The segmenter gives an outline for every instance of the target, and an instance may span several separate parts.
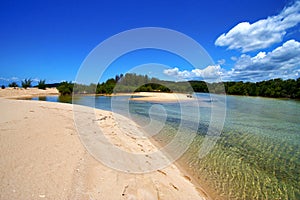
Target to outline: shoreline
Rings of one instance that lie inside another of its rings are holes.
[[[196,99],[193,95],[186,93],[175,93],[157,92],[136,92],[132,93],[118,93],[109,95],[103,94],[99,94],[93,95],[95,94],[82,95],[85,96],[105,96],[109,97],[122,96],[126,96],[130,97],[129,100],[136,101],[141,101],[158,103],[161,102],[167,103],[171,103],[178,102],[195,100]]]
[[[175,102],[188,101],[195,100],[195,99],[192,95],[183,93],[169,93],[151,92],[137,92],[139,93],[134,93],[134,96],[142,96],[140,97],[136,97],[130,98],[130,100],[137,101],[157,102]]]
[[[133,101],[139,101],[154,102],[158,103],[161,102],[168,103],[187,101],[195,100],[195,97],[189,94],[183,93],[175,93],[153,92],[137,92],[135,93],[118,93],[110,95],[88,94],[78,94],[78,96],[107,96],[111,97],[118,96],[127,96],[131,97],[129,99]],[[58,89],[54,88],[46,88],[46,90],[42,90],[37,88],[26,88],[28,89],[20,88],[7,88],[3,89],[0,89],[0,97],[4,98],[13,99],[28,98],[46,96],[59,95]]]
[[[197,179],[192,176],[194,175],[185,168],[189,166],[181,162],[181,158],[179,158],[171,164],[175,165],[178,168],[181,173],[182,176],[188,181],[193,184],[193,185],[201,196],[205,198],[205,200],[213,200],[212,196],[209,194],[199,182],[199,179],[197,182]],[[152,138],[149,138],[151,142],[152,143],[157,147],[163,147],[158,141]]]
[[[88,193],[90,197],[103,196],[107,199],[113,192],[116,198],[125,199],[131,195],[138,197],[154,197],[160,194],[160,199],[208,199],[208,197],[203,197],[206,192],[200,193],[195,185],[185,177],[185,173],[173,164],[163,170],[140,175],[132,174],[128,174],[113,170],[96,161],[85,149],[80,142],[72,117],[72,105],[56,103],[36,101],[27,101],[6,99],[0,98],[2,114],[0,122],[1,132],[1,153],[3,156],[0,161],[5,164],[1,167],[2,181],[1,198],[16,197],[20,196],[30,198],[44,197],[55,198],[55,194],[60,198],[68,197],[81,198],[88,196],[80,193]],[[104,132],[109,132],[113,127],[111,123],[106,122],[102,125]],[[97,109],[97,113],[103,116],[110,116],[114,113]],[[137,180],[142,181],[146,180],[147,184],[134,184]],[[100,186],[108,189],[95,192],[99,185]],[[110,177],[119,177],[117,182]],[[65,166],[60,164],[63,162],[70,163]],[[120,195],[126,187],[126,194]],[[109,185],[116,185],[116,188],[110,188]],[[124,137],[123,140],[128,142],[128,138]],[[17,169],[18,176],[14,176]],[[104,179],[102,181],[96,180],[98,178]],[[26,182],[29,177],[32,181]],[[15,113],[12,108],[19,111]],[[22,151],[18,150],[20,144]],[[66,176],[63,180],[59,177]],[[111,140],[119,140],[116,137]],[[25,142],[25,148],[21,145]],[[33,195],[27,192],[32,191]],[[47,115],[43,115],[46,111]]]

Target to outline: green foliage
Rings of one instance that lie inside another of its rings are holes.
[[[29,78],[30,79],[25,79],[25,80],[21,82],[23,88],[26,89],[29,87],[31,87],[32,80]]]
[[[68,82],[64,81],[66,82],[61,82],[57,88],[60,94],[64,96],[67,95],[71,95],[73,91],[74,84],[70,82]]]
[[[5,86],[3,85],[0,87],[3,89],[5,89]]]
[[[115,79],[109,79],[104,83],[98,84],[97,87],[96,93],[99,94],[111,94],[115,92],[123,93],[126,92],[169,92],[171,91],[168,87],[164,86],[166,83],[155,78],[150,78],[146,75],[139,75],[132,73],[133,74],[129,73],[124,76],[122,73],[119,77],[119,75],[116,75]]]
[[[278,79],[274,79],[266,81],[263,81],[255,83],[245,82],[247,83],[239,82],[225,82],[224,84],[226,89],[226,93],[229,94],[237,95],[258,96],[268,97],[279,98],[300,98],[299,93],[300,95],[300,77],[296,80],[290,79],[286,80]]]
[[[104,87],[104,89],[106,94],[112,94],[114,92],[114,88],[116,84],[116,80],[114,79],[109,79],[105,82]]]
[[[8,86],[11,87],[15,88],[19,87],[17,83],[15,82],[10,83]]]
[[[41,89],[45,90],[46,89],[46,85],[45,82],[47,81],[43,80],[40,80],[38,83],[37,87],[39,88],[37,89]]]
[[[189,81],[195,92],[199,92],[224,93],[223,85],[225,87],[225,91],[227,94],[234,95],[257,96],[269,97],[278,98],[300,98],[300,77],[296,80],[290,79],[288,80],[276,79],[254,83],[250,82],[245,83],[241,81],[239,82],[235,82],[213,83],[207,83],[200,81]]]
[[[157,83],[148,83],[146,84],[141,86],[134,91],[135,92],[171,92],[171,90],[167,87]]]
[[[194,91],[194,92],[207,93],[208,93],[208,88],[206,82],[202,81],[189,81],[190,84]]]
[[[105,82],[96,84],[84,85],[76,84],[75,93],[85,93],[94,94],[95,92],[98,94],[126,93],[139,92],[169,92],[192,93],[194,92],[223,94],[225,93],[233,95],[260,96],[278,98],[295,98],[300,99],[300,77],[296,80],[289,79],[289,80],[276,79],[254,83],[250,82],[245,83],[241,81],[239,82],[209,83],[202,81],[175,82],[171,81],[163,81],[156,78],[151,78],[146,75],[139,75],[132,73],[116,75],[114,78],[109,79]],[[68,91],[63,93],[71,93],[69,89]]]

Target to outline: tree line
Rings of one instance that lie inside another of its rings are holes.
[[[224,89],[226,94],[233,95],[253,96],[257,96],[277,98],[287,98],[300,99],[300,78],[296,79],[297,80],[291,79],[285,80],[279,79],[273,79],[254,83],[252,82],[244,82],[240,81],[236,82],[229,81],[231,82],[215,83],[206,83],[202,81],[190,81],[191,84],[195,92],[201,92],[208,93],[206,92],[217,93],[223,93]],[[207,89],[210,88],[210,90]]]
[[[138,75],[134,73],[127,73],[126,75],[121,74],[109,79],[102,83],[86,85],[82,84],[75,84],[71,82],[65,82],[50,84],[46,84],[46,80],[40,80],[35,87],[42,89],[46,89],[46,87],[56,87],[61,95],[71,95],[72,93],[91,94],[104,94],[109,95],[113,93],[151,92],[169,92],[192,93],[194,92],[223,94],[224,93],[232,95],[257,96],[279,98],[287,98],[300,99],[300,78],[295,80],[293,79],[283,80],[278,78],[254,83],[252,82],[241,82],[243,81],[235,82],[209,83],[202,81],[193,81],[183,82],[165,81],[145,75]],[[32,80],[30,79],[25,79],[21,82],[21,86],[26,89],[27,88],[32,87]],[[7,86],[16,88],[20,86],[16,82],[12,82]],[[6,87],[2,86],[2,90]]]
[[[300,99],[300,78],[296,79],[298,80],[290,79],[286,80],[278,79],[274,79],[266,81],[256,82],[258,83],[245,82],[247,83],[239,82],[226,82],[225,85],[226,93],[228,94],[237,95],[258,96],[268,97],[281,98],[295,98]]]
[[[93,94],[107,94],[133,92],[172,92],[191,93],[195,92],[224,94],[222,93],[233,95],[260,96],[278,98],[289,98],[300,99],[300,77],[296,80],[292,79],[285,80],[279,79],[275,79],[253,83],[254,82],[231,82],[213,83],[209,83],[202,81],[193,81],[183,82],[165,81],[150,77],[146,75],[138,75],[134,73],[128,73],[124,75],[121,74],[109,79],[105,82],[87,85],[80,84],[76,84],[74,89],[74,84],[70,82],[62,82],[57,87],[60,93],[65,95],[74,93]]]

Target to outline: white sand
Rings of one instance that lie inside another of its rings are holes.
[[[73,105],[36,101],[0,99],[0,108],[1,112],[0,121],[0,170],[1,180],[0,199],[103,199],[107,200],[130,199],[142,199],[149,200],[153,199],[188,200],[205,199],[203,193],[190,182],[186,175],[181,173],[174,163],[164,169],[149,173],[139,175],[120,172],[105,166],[91,156],[85,149],[79,139],[73,120]],[[106,111],[97,110],[96,118],[107,118],[98,122],[105,135],[113,144],[129,151],[149,152],[156,148],[147,139],[142,143],[138,142],[126,132],[126,128],[119,129],[114,126],[113,113]],[[131,126],[135,122],[127,121]]]
[[[195,100],[195,98],[188,94],[178,93],[170,93],[152,92],[137,92],[139,93],[134,93],[133,96],[139,96],[141,97],[131,98],[131,100],[140,101],[160,102],[169,102],[186,101]]]
[[[42,96],[53,95],[58,95],[59,93],[57,89],[55,88],[46,88],[46,90],[42,90],[37,88],[26,88],[28,89],[20,88],[13,88],[7,87],[9,88],[1,89],[0,90],[0,97],[9,98],[16,98],[21,97],[19,98],[26,97]]]

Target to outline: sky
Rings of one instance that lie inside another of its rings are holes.
[[[46,79],[46,83],[52,83],[64,81],[75,81],[79,70],[90,53],[100,44],[115,35],[133,29],[147,27],[157,27],[169,29],[179,32],[191,38],[202,46],[214,62],[206,66],[195,66],[179,56],[172,53],[154,49],[143,49],[122,55],[108,66],[104,72],[98,75],[100,82],[121,73],[136,72],[167,80],[200,80],[218,76],[222,81],[249,81],[254,82],[276,78],[291,79],[300,78],[300,0],[214,0],[208,1],[198,0],[172,1],[166,0],[162,1],[130,0],[126,1],[56,0],[34,0],[20,1],[12,0],[8,1],[0,0],[0,84],[6,85],[14,81],[19,82],[27,77],[35,81]],[[141,65],[145,67],[136,67]]]

